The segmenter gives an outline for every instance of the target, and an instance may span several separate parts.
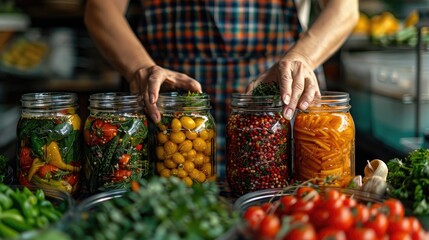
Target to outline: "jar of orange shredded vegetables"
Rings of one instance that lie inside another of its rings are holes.
[[[312,179],[317,179],[317,184],[325,184],[343,187],[348,183],[355,173],[355,128],[353,119],[349,111],[351,107],[349,103],[349,94],[344,92],[322,92],[321,98],[314,100],[307,110],[303,111],[299,110],[296,115],[293,129],[294,145],[293,174],[295,180],[302,181]]]

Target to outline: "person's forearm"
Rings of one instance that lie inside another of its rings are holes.
[[[299,54],[305,56],[308,60],[308,64],[314,68],[315,68],[324,62],[334,53],[335,53],[348,37],[357,22],[359,15],[358,0],[331,0],[326,3],[321,14],[309,29],[291,49],[290,52]]]
[[[156,65],[144,48],[139,40],[135,35],[124,16],[126,10],[129,2],[125,0],[88,0],[86,6],[84,20],[85,20],[85,24],[92,38],[106,59],[118,69],[124,77],[130,80],[135,72],[140,68]]]

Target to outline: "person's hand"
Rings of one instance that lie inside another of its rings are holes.
[[[157,99],[158,101],[159,92],[172,91],[179,89],[189,90],[189,91],[201,93],[202,89],[199,82],[185,74],[166,69],[156,65],[138,69],[135,73],[129,84],[131,93],[138,93],[142,98],[142,103],[146,112],[155,123],[159,122],[161,118],[161,115],[156,105]]]
[[[268,70],[257,78],[248,86],[246,91],[249,93],[259,84],[263,82],[267,83],[272,82],[278,82],[280,89],[280,95],[284,105],[282,113],[285,118],[289,120],[293,117],[296,107],[302,110],[307,109],[314,99],[316,97],[320,97],[320,91],[317,79],[313,71],[314,68],[309,60],[304,56],[298,53],[289,52]]]

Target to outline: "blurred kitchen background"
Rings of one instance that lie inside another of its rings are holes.
[[[346,43],[324,66],[329,89],[350,92],[352,107],[351,111],[356,125],[356,155],[357,169],[364,165],[366,160],[376,158],[387,160],[396,157],[401,157],[411,150],[420,147],[428,147],[429,123],[429,29],[424,28],[427,24],[429,0],[360,0],[361,18],[355,30]],[[81,117],[85,119],[88,113],[87,106],[88,96],[94,92],[118,91],[124,89],[124,84],[121,78],[100,55],[86,32],[83,22],[84,0],[0,0],[0,151],[10,158],[14,157],[16,124],[20,115],[20,95],[27,92],[50,91],[70,91],[78,93]],[[138,0],[132,0],[127,17],[132,22],[138,19]]]

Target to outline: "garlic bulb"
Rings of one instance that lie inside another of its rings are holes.
[[[387,183],[386,182],[382,177],[373,175],[375,176],[367,178],[367,180],[364,184],[362,188],[363,191],[372,193],[380,195],[383,195],[385,192],[387,187]]]
[[[370,177],[374,176],[378,176],[380,177],[385,181],[386,181],[388,173],[388,168],[385,162],[379,159],[374,159],[370,161],[368,161],[368,163],[364,169],[364,175],[365,173],[364,182],[366,182]]]
[[[358,176],[352,177],[354,178],[350,181],[349,186],[353,189],[361,189],[363,185],[362,180],[362,176],[360,175],[356,175]]]

